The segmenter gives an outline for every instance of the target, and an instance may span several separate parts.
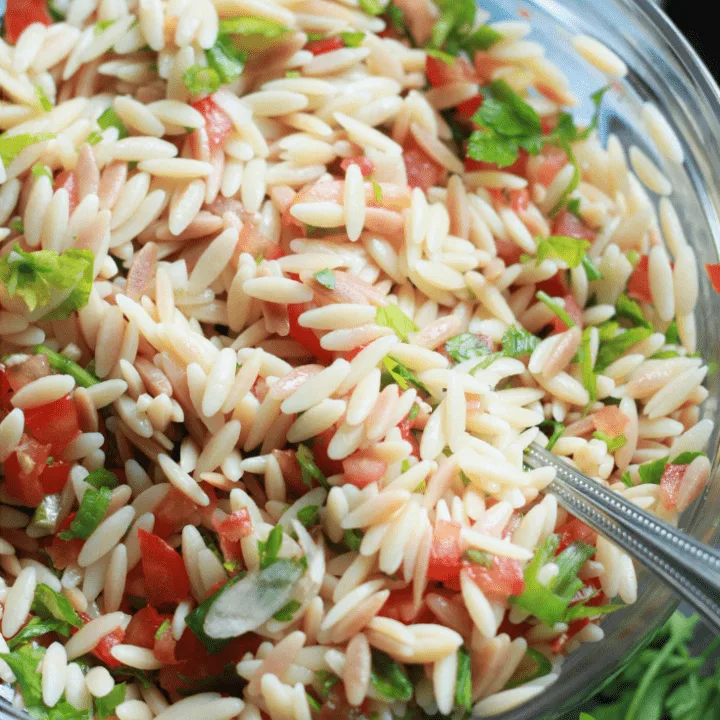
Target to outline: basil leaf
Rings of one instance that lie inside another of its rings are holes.
[[[261,569],[265,569],[277,561],[283,538],[283,527],[277,524],[271,531],[265,541],[258,541],[259,563]]]
[[[339,33],[346,47],[352,48],[356,48],[361,46],[365,38],[365,33],[360,31],[344,31]]]
[[[303,482],[311,488],[313,487],[313,480],[317,481],[320,486],[329,489],[327,480],[324,474],[315,463],[313,454],[309,447],[301,443],[296,450],[296,456],[301,472]]]
[[[114,686],[110,693],[102,697],[98,697],[94,698],[95,711],[97,720],[105,720],[113,714],[116,707],[125,700],[126,690],[126,683],[121,683]]]
[[[647,463],[640,465],[638,469],[642,484],[660,484],[660,483],[670,456],[666,456],[666,457]]]
[[[10,653],[0,654],[0,659],[4,660],[12,671],[22,692],[24,702],[27,707],[42,705],[42,689],[41,685],[42,675],[38,671],[38,666],[42,661],[46,651],[44,647],[28,644]]]
[[[487,341],[484,336],[473,334],[474,333],[465,332],[450,338],[445,343],[444,348],[447,354],[457,363],[477,357],[488,355],[491,351]]]
[[[379,651],[373,651],[373,657],[371,675],[371,683],[376,692],[384,699],[390,701],[398,700],[406,703],[413,696],[413,687],[404,668],[396,662],[388,655]]]
[[[616,305],[616,315],[630,320],[634,325],[652,329],[652,324],[645,319],[639,303],[630,299],[627,295],[623,293],[618,298]]]
[[[606,444],[608,453],[612,454],[618,450],[626,444],[627,440],[623,434],[615,437],[611,437],[605,433],[599,431],[593,432],[593,438],[600,440]]]
[[[512,325],[504,332],[501,342],[503,349],[503,356],[516,358],[525,356],[531,354],[540,342],[540,339],[533,335],[523,328]]]
[[[315,273],[313,277],[314,277],[316,281],[326,288],[330,290],[334,290],[336,286],[336,277],[334,273],[331,269],[326,268]]]
[[[48,140],[52,139],[56,136],[51,133],[21,133],[16,135],[8,136],[5,134],[0,135],[0,159],[6,167],[23,150],[31,145]]]
[[[183,75],[183,81],[186,88],[192,95],[206,94],[210,94],[216,91],[221,85],[220,77],[216,70],[211,67],[206,67],[199,65],[193,65],[187,69]]]
[[[414,386],[418,389],[429,394],[427,387],[416,377],[414,373],[403,364],[388,355],[383,360],[383,364],[393,381],[403,390],[407,390],[410,385]],[[383,381],[383,387],[390,384],[384,376]]]
[[[399,336],[402,341],[407,342],[409,333],[415,332],[419,329],[411,318],[410,318],[396,305],[390,304],[384,307],[379,307],[376,312],[376,316],[375,320],[378,325],[390,328]]]
[[[232,38],[225,34],[219,34],[214,45],[205,51],[208,66],[216,73],[223,85],[230,83],[240,76],[244,69],[248,54],[235,48],[233,44]]]
[[[628,330],[600,344],[596,362],[596,371],[600,373],[632,347],[642,341],[648,338],[653,332],[652,328],[640,327],[636,327]]]
[[[707,454],[703,452],[693,451],[686,451],[675,457],[672,461],[673,464],[684,465],[690,464],[694,459],[700,456],[704,456]]]
[[[29,621],[19,632],[7,641],[9,649],[13,650],[35,638],[54,632],[62,635],[68,637],[70,633],[70,624],[56,619],[45,620],[39,617],[33,617]]]
[[[55,591],[43,582],[37,585],[34,599],[30,610],[39,617],[47,620],[52,619],[61,621],[79,629],[83,626],[83,622],[71,605],[68,599],[63,595]]]
[[[122,139],[129,136],[129,132],[117,113],[113,108],[108,108],[101,114],[97,120],[97,123],[101,130],[105,130],[111,127],[115,127],[118,131],[118,139]]]
[[[590,242],[584,239],[565,236],[549,236],[547,237],[539,238],[536,256],[538,265],[544,260],[549,258],[558,259],[564,262],[571,268],[576,268],[582,263],[590,246]]]
[[[308,528],[318,523],[319,519],[319,505],[307,505],[299,510],[297,514],[297,519],[307,528]]]

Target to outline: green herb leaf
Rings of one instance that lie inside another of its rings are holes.
[[[499,32],[488,25],[483,25],[474,30],[461,40],[462,49],[466,51],[472,58],[477,51],[487,51],[497,43],[503,40],[504,36]]]
[[[42,675],[37,670],[45,655],[45,648],[29,644],[9,653],[0,654],[0,659],[4,660],[13,672],[20,687],[26,707],[42,706],[42,690],[41,683]]]
[[[352,48],[356,48],[361,46],[365,38],[365,33],[360,31],[345,31],[339,33],[346,47]]]
[[[439,60],[452,67],[455,63],[455,56],[443,51],[435,49],[427,49],[426,52],[427,55]]]
[[[609,340],[615,337],[619,328],[619,324],[615,321],[609,320],[604,323],[598,327],[598,336],[600,343]]]
[[[161,638],[165,632],[170,626],[170,619],[166,618],[161,624],[158,628],[154,637],[156,641]]]
[[[549,236],[547,237],[539,238],[536,256],[538,265],[544,260],[549,258],[558,259],[564,262],[571,268],[576,268],[582,263],[590,246],[589,241],[583,239],[566,236]]]
[[[301,603],[294,599],[289,601],[286,605],[273,615],[274,619],[280,622],[288,622],[292,620],[295,613],[300,607]]]
[[[373,651],[371,682],[374,689],[383,699],[390,701],[398,700],[406,703],[413,696],[413,687],[404,668],[396,662],[388,655],[379,651]]]
[[[8,640],[8,647],[13,650],[35,638],[54,632],[62,635],[67,638],[70,633],[70,626],[68,623],[55,619],[46,620],[39,617],[33,617],[17,634]]]
[[[235,17],[221,20],[218,28],[220,34],[248,36],[258,35],[267,39],[275,39],[284,35],[289,32],[289,28],[273,20],[262,17]]]
[[[563,423],[550,420],[542,422],[541,427],[549,425],[552,430],[546,448],[550,452],[557,441],[566,431],[566,427]]]
[[[258,541],[259,565],[261,569],[267,568],[278,560],[278,554],[282,546],[283,534],[283,527],[277,524],[271,531],[265,541]]]
[[[213,604],[218,600],[221,595],[236,583],[241,580],[244,575],[240,574],[229,579],[228,582],[216,591],[193,610],[186,618],[186,625],[197,637],[206,649],[208,653],[213,654],[219,652],[230,642],[230,638],[224,639],[219,639],[213,638],[207,635],[204,630],[205,619]]]
[[[592,403],[596,401],[597,397],[597,376],[593,366],[591,347],[591,328],[587,328],[583,331],[580,349],[578,352],[579,362],[583,380],[583,385],[588,392],[589,396],[589,402]]]
[[[379,307],[376,312],[375,322],[379,325],[392,329],[399,337],[403,342],[407,342],[409,333],[416,332],[418,328],[412,319],[407,316],[397,305],[390,304],[384,307]]]
[[[640,465],[638,469],[642,484],[660,484],[664,472],[670,456],[666,456],[666,457],[647,463]]]
[[[594,281],[602,278],[602,274],[599,270],[594,264],[587,254],[583,256],[582,265],[585,270],[588,281]]]
[[[97,123],[101,130],[105,130],[111,127],[115,127],[118,132],[118,139],[122,139],[129,136],[129,133],[126,127],[116,112],[113,108],[108,108],[101,114],[97,120]]]
[[[703,452],[693,451],[686,451],[675,457],[672,461],[673,464],[684,465],[690,464],[693,460],[700,456],[704,456],[707,454]]]
[[[526,650],[526,656],[535,669],[508,683],[505,687],[511,689],[520,686],[547,675],[552,671],[552,664],[548,658],[542,653],[532,648],[528,647]]]
[[[24,234],[24,225],[22,220],[15,220],[10,223],[10,228],[20,235]]]
[[[545,291],[538,291],[536,294],[536,298],[548,307],[566,326],[569,329],[575,326],[575,323],[561,304],[552,299]]]
[[[343,539],[346,546],[352,551],[358,551],[360,547],[362,541],[363,535],[361,531],[356,529],[351,530],[345,530]]]
[[[330,269],[326,268],[317,272],[313,276],[316,281],[329,290],[334,290],[336,286],[336,278],[335,273]]]
[[[102,20],[98,21],[95,25],[95,30],[94,28],[95,35],[99,35],[105,30],[113,25],[117,21],[114,19],[110,19],[106,20]]]
[[[483,336],[467,332],[449,338],[444,345],[445,352],[457,363],[474,358],[488,355],[490,351],[487,339]]]
[[[471,660],[468,652],[464,647],[458,648],[458,662],[455,695],[455,705],[468,711],[472,709],[472,689]]]
[[[639,303],[630,299],[627,295],[623,293],[618,298],[616,305],[616,315],[630,320],[634,326],[639,326],[652,329],[652,324],[645,319]]]
[[[608,453],[613,454],[627,443],[627,439],[623,434],[615,437],[611,437],[605,433],[599,431],[593,432],[593,438],[600,440],[606,444]]]
[[[236,49],[230,36],[220,34],[217,38],[215,44],[210,48],[205,51],[208,65],[213,69],[220,79],[221,84],[228,84],[235,80],[243,72],[247,58],[247,54],[243,51]]]
[[[383,193],[382,188],[380,184],[374,180],[372,180],[372,184],[374,199],[377,204],[381,203],[383,199]]]
[[[673,319],[665,334],[665,339],[667,344],[680,345],[681,341],[677,327],[677,322]]]
[[[489,569],[493,563],[493,556],[489,553],[472,548],[470,548],[465,551],[466,558],[471,562],[482,566]]]
[[[120,483],[116,475],[112,472],[104,468],[99,468],[91,473],[85,478],[85,482],[97,489],[104,487],[111,489],[115,489]]]
[[[298,521],[302,523],[307,528],[308,528],[318,523],[319,519],[319,505],[310,504],[300,509],[297,514]]]
[[[384,5],[378,0],[360,0],[359,4],[362,11],[369,15],[374,16],[382,15],[385,9]]]
[[[469,31],[475,19],[475,8],[473,0],[435,0],[436,4],[440,10],[440,17],[431,30],[430,48],[439,49],[445,47],[450,51],[451,47],[455,53],[459,48],[460,44]]]
[[[216,70],[211,67],[206,67],[199,65],[193,65],[187,69],[183,75],[183,81],[187,90],[193,95],[204,94],[210,94],[214,92],[219,88],[221,83],[219,75]]]
[[[626,487],[630,488],[634,487],[634,483],[632,481],[629,471],[627,471],[622,474],[621,479],[621,480]]]
[[[109,505],[112,494],[108,486],[97,489],[91,487],[85,491],[76,516],[71,523],[70,528],[59,535],[60,539],[69,540],[77,538],[87,539],[98,526],[102,520]]]
[[[600,344],[596,362],[596,370],[600,373],[632,347],[642,341],[648,338],[653,332],[652,328],[640,327],[636,327],[628,330]]]
[[[48,620],[53,619],[61,621],[71,626],[79,629],[83,626],[83,622],[71,605],[68,599],[63,595],[55,591],[43,582],[37,586],[31,610],[34,614],[43,619]]]
[[[48,140],[52,139],[56,136],[51,133],[22,133],[17,135],[9,136],[5,134],[0,135],[0,159],[6,167],[23,150],[31,145]]]
[[[34,177],[39,178],[44,176],[49,178],[52,183],[53,179],[53,176],[49,168],[45,165],[41,163],[37,163],[31,167],[31,172]]]
[[[505,331],[501,340],[503,356],[516,358],[525,356],[531,354],[540,342],[539,338],[533,335],[523,328],[512,325]]]
[[[126,690],[126,683],[121,683],[114,686],[110,693],[102,697],[96,697],[94,700],[96,720],[104,720],[113,715],[115,708],[125,700]]]
[[[315,463],[313,454],[309,447],[301,443],[296,450],[296,457],[301,470],[302,480],[309,487],[313,488],[313,480],[317,481],[318,484],[326,489],[329,489],[327,478]]]
[[[580,220],[584,220],[580,211],[580,198],[576,197],[569,200],[566,207],[568,211]]]
[[[320,688],[319,693],[323,699],[327,699],[333,687],[340,682],[340,678],[336,675],[327,671],[321,670],[315,672],[315,678],[320,684]]]
[[[86,141],[89,145],[93,146],[99,143],[103,138],[102,133],[94,131],[87,136]]]
[[[403,364],[388,355],[383,360],[383,364],[391,379],[389,382],[383,373],[382,383],[384,387],[391,382],[395,382],[402,390],[407,390],[410,385],[414,386],[418,389],[429,394],[429,390],[415,375],[412,371]]]
[[[63,374],[71,375],[75,380],[78,385],[87,388],[101,381],[94,375],[73,361],[43,345],[37,345],[32,350],[32,354],[43,354],[47,356],[51,368]]]

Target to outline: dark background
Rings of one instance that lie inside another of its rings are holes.
[[[708,16],[701,12],[702,8],[705,4],[694,0],[666,0],[660,3],[671,18],[695,48],[715,77],[720,79],[720,48],[716,23],[706,21]]]

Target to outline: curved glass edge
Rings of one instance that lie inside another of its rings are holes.
[[[720,187],[715,180],[720,177],[720,135],[716,119],[720,116],[720,90],[696,54],[669,19],[649,0],[611,0],[592,4],[578,0],[530,0],[526,2],[480,2],[481,6],[503,19],[529,13],[533,36],[547,46],[547,54],[569,75],[572,88],[581,100],[608,81],[574,52],[569,39],[580,32],[596,37],[614,50],[629,65],[629,76],[607,93],[600,134],[617,133],[626,145],[635,143],[651,156],[671,180],[675,189],[671,199],[700,264],[717,261],[720,254]],[[528,704],[494,717],[501,720],[552,720],[573,710],[607,684],[644,646],[679,604],[671,592],[643,571],[639,572],[639,596],[636,604],[602,622],[606,637],[599,645],[588,644],[566,659],[559,681]],[[717,461],[718,427],[710,440],[709,455],[714,461],[713,479],[702,501],[682,517],[682,527],[709,544],[720,542],[720,491]],[[683,144],[686,158],[682,167],[666,162],[648,140],[640,119],[642,102],[653,102],[668,116]],[[707,361],[720,359],[720,334],[715,329],[720,312],[720,298],[713,292],[701,271],[701,291],[697,311],[698,348]],[[702,410],[701,417],[719,421],[720,373],[714,373],[705,381],[710,394]],[[588,118],[592,108],[584,101],[575,112]]]

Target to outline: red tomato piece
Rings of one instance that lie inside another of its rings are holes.
[[[68,193],[69,197],[69,212],[72,213],[78,204],[79,200],[77,174],[72,170],[63,170],[55,177],[53,190],[56,191],[61,188],[65,189]]]
[[[429,82],[433,87],[437,87],[452,83],[465,81],[470,82],[478,82],[477,74],[468,61],[460,57],[456,57],[452,63],[427,55],[426,60],[426,74]]]
[[[583,629],[588,626],[591,622],[589,618],[581,618],[570,623],[568,630],[557,637],[553,642],[551,646],[551,649],[554,654],[559,654],[564,650],[566,645],[569,640]]]
[[[414,603],[412,586],[402,589],[392,590],[387,600],[378,613],[381,616],[390,618],[406,624],[412,624],[420,622],[435,622],[432,614],[426,606],[424,599],[421,599],[420,607],[416,608]]]
[[[192,107],[202,114],[205,119],[205,129],[207,133],[210,150],[213,151],[222,146],[231,133],[232,129],[232,123],[230,117],[213,101],[212,96],[208,96],[192,104]]]
[[[13,393],[13,390],[10,384],[8,373],[8,369],[4,364],[0,363],[0,408],[9,412],[12,408],[10,400]]]
[[[10,44],[15,44],[22,33],[28,26],[34,23],[40,23],[47,26],[51,25],[53,21],[48,11],[45,0],[7,0],[4,20],[5,40]]]
[[[177,643],[173,636],[172,629],[169,624],[164,630],[160,637],[154,639],[153,651],[156,658],[165,665],[174,665],[180,663],[176,658],[176,647]]]
[[[311,488],[303,482],[300,468],[296,458],[295,452],[291,450],[273,450],[272,453],[280,466],[285,482],[295,495],[301,496],[307,493]],[[317,437],[314,443],[314,447],[317,448]]]
[[[596,429],[610,437],[614,438],[624,434],[630,422],[629,418],[616,406],[605,406],[593,415]]]
[[[58,400],[25,412],[25,426],[39,442],[52,444],[52,453],[59,454],[63,448],[79,434],[80,430],[75,404],[70,396],[66,395]]]
[[[40,475],[40,482],[45,494],[53,494],[61,492],[67,481],[70,471],[71,465],[65,461],[59,460],[55,460],[47,465]]]
[[[408,185],[413,188],[419,187],[425,191],[434,186],[439,184],[446,173],[445,169],[441,167],[432,160],[411,136],[406,142],[404,147],[403,158],[405,163]]]
[[[475,113],[482,105],[484,98],[482,94],[479,94],[466,100],[457,105],[457,110],[459,114],[465,117],[472,117]]]
[[[54,567],[61,570],[76,562],[80,551],[84,543],[83,539],[64,540],[59,537],[60,532],[68,529],[77,513],[70,513],[58,527],[57,533],[52,539],[49,545],[44,548],[52,560]]]
[[[5,489],[7,493],[29,507],[37,507],[43,500],[45,493],[39,479],[46,466],[46,462],[50,454],[51,445],[41,443],[24,433],[16,450],[6,461],[4,465],[5,477]]]
[[[561,297],[569,294],[569,285],[567,284],[565,271],[558,271],[555,275],[548,279],[537,284],[536,289],[538,291],[543,291],[552,297]]]
[[[525,584],[522,567],[517,560],[499,556],[494,556],[492,564],[490,568],[475,564],[467,565],[467,571],[472,579],[489,599],[503,600],[510,596],[521,595],[525,588]]]
[[[502,168],[499,168],[497,164],[478,161],[468,157],[465,160],[465,168],[467,172],[478,171],[496,171],[500,169],[505,172],[519,175],[524,177],[527,173],[527,166],[529,155],[524,149],[520,149],[517,160],[512,165]]]
[[[252,534],[253,528],[252,520],[248,511],[245,507],[229,515],[223,520],[214,524],[217,532],[222,537],[231,541],[237,541]]]
[[[347,171],[348,167],[353,164],[358,165],[364,178],[370,177],[375,171],[375,166],[372,160],[364,156],[355,156],[353,157],[343,159],[340,165],[343,171]]]
[[[428,569],[428,579],[442,582],[457,579],[462,566],[462,557],[463,551],[460,538],[461,526],[458,522],[439,520],[435,525]]]
[[[679,493],[681,484],[688,465],[671,464],[667,464],[661,479],[660,486],[660,495],[664,506],[668,509],[673,509],[677,507]]]
[[[134,613],[125,631],[125,643],[151,649],[155,646],[155,635],[165,619],[171,619],[172,615],[162,615],[153,607],[149,605]]]
[[[567,155],[562,149],[549,146],[543,150],[536,172],[536,181],[548,188],[557,175],[567,163]]]
[[[31,357],[23,362],[10,366],[6,368],[7,380],[11,390],[16,392],[26,385],[33,381],[42,377],[48,376],[51,372],[47,356],[42,354],[38,354]]]
[[[712,286],[716,293],[720,294],[720,264],[705,264],[705,269],[708,276],[711,282]]]
[[[305,45],[305,49],[309,51],[316,56],[344,48],[345,44],[341,36],[330,36],[332,37],[322,38],[310,41]]]
[[[569,294],[564,297],[565,303],[565,310],[573,321],[580,327],[582,327],[583,314],[582,310],[572,295]],[[564,322],[558,317],[554,315],[551,324],[552,330],[551,335],[557,334],[566,331],[568,328]]]
[[[115,659],[111,652],[113,647],[124,642],[125,634],[123,628],[118,628],[112,632],[105,635],[93,649],[91,653],[109,668],[114,669],[122,665],[122,663]],[[92,618],[84,612],[80,612],[79,614],[84,623],[90,622]],[[77,628],[72,628],[70,633],[74,635],[77,631]]]
[[[168,537],[178,528],[182,527],[187,523],[197,510],[197,507],[185,495],[172,486],[171,488],[161,503],[155,508],[155,521],[153,532],[160,537],[164,538]]]
[[[559,235],[588,240],[591,244],[595,241],[596,235],[595,231],[586,225],[583,221],[565,208],[556,217],[553,223],[552,230],[553,235]]]
[[[189,591],[189,580],[182,557],[160,537],[139,528],[138,534],[147,600],[153,606],[160,606],[181,601],[186,597]]]
[[[332,353],[322,348],[318,337],[311,328],[306,328],[299,325],[298,318],[308,307],[304,304],[291,304],[287,306],[289,321],[289,336],[301,345],[314,357],[322,364],[327,365],[331,364],[334,360]]]
[[[572,517],[554,531],[562,537],[558,547],[558,553],[560,553],[574,542],[578,541],[590,545],[594,546],[597,538],[597,533],[579,519]]]
[[[343,464],[341,461],[330,459],[328,455],[327,448],[335,433],[335,427],[331,427],[315,437],[313,443],[313,455],[316,464],[326,477],[342,473],[343,471]]]
[[[345,476],[345,481],[361,489],[374,482],[379,482],[384,475],[387,469],[387,464],[383,461],[375,458],[362,451],[357,451],[341,462]]]
[[[501,206],[508,206],[518,213],[523,213],[529,208],[529,194],[526,188],[521,189],[505,190],[490,189],[489,192],[497,204]]]
[[[508,266],[519,262],[520,257],[523,253],[523,251],[516,243],[509,239],[497,238],[495,240],[498,257],[500,257]]]
[[[641,255],[639,260],[630,277],[628,282],[627,293],[629,297],[644,302],[652,302],[652,297],[650,292],[649,271],[649,263],[647,255]]]

